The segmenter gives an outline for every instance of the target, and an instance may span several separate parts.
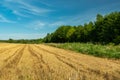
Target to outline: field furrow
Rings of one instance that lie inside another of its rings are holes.
[[[0,47],[0,80],[120,80],[120,60],[112,60],[101,58],[99,58],[87,55],[80,54],[72,51],[61,49],[45,45],[41,44],[8,44],[0,44],[1,45],[5,47]]]
[[[43,80],[50,79],[49,76],[50,78],[49,72],[50,74],[50,70],[48,65],[44,62],[43,57],[42,55],[37,52],[29,46],[28,50],[29,48],[29,51],[33,57],[34,67],[34,72],[36,75],[35,76],[35,80]]]
[[[4,80],[6,80],[8,78],[11,80],[14,78],[10,75],[15,75],[17,74],[18,75],[18,71],[20,74],[19,68],[18,70],[17,66],[21,58],[25,47],[23,47],[21,48],[16,50],[14,54],[13,52],[13,55],[9,56],[8,58],[4,60],[5,64],[3,66],[0,71],[0,78]],[[15,78],[16,77],[18,76],[15,76]]]
[[[56,55],[55,56],[56,58],[63,63],[64,63],[70,67],[76,70],[77,72],[78,70],[73,64],[72,65],[70,60],[70,63],[65,61],[67,58],[61,55],[55,53],[47,50],[40,47],[36,46],[37,48],[47,52],[50,54]],[[68,60],[69,60],[69,59],[68,58]]]
[[[10,51],[10,50],[20,46],[21,45],[16,45],[12,46],[2,47],[0,50],[0,55],[6,51]]]
[[[58,59],[64,63],[65,63],[72,67],[76,69],[78,73],[78,75],[81,75],[81,73],[84,73],[84,78],[90,78],[88,79],[92,78],[87,76],[88,75],[94,76],[93,75],[97,77],[98,75],[101,76],[101,79],[107,79],[107,76],[111,76],[110,79],[119,79],[120,77],[115,77],[117,76],[116,75],[118,76],[120,73],[119,74],[120,68],[119,69],[120,65],[120,64],[117,64],[109,61],[106,63],[109,64],[113,64],[113,65],[110,65],[102,64],[106,66],[102,66],[101,64],[101,63],[100,61],[100,64],[98,60],[98,63],[94,64],[93,62],[93,65],[90,64],[90,66],[89,64],[88,66],[89,62],[90,61],[90,63],[92,58],[95,59],[97,58],[90,57],[90,60],[89,59],[89,56],[87,59],[86,57],[88,56],[85,56],[84,55],[81,57],[77,55],[79,54],[73,54],[75,56],[71,56],[72,54],[68,55],[70,54],[66,52],[68,52],[72,53],[69,51],[65,51],[61,49],[50,47],[42,45],[36,47],[38,47],[38,48],[47,52],[51,54],[54,54]],[[80,60],[81,60],[80,58],[84,59],[84,57],[85,57],[86,60],[81,62]],[[97,59],[99,60],[102,61],[100,60],[104,61],[102,62],[106,61],[108,60],[106,60],[99,58]],[[114,69],[114,65],[116,65],[119,66],[115,69]],[[77,61],[78,57],[80,57],[79,60],[78,60]],[[86,62],[87,61],[88,61],[86,66],[86,64],[85,64]],[[92,66],[94,65],[95,65],[94,67]],[[101,66],[102,67],[98,67],[100,66],[101,65]],[[76,61],[75,59],[76,56]],[[85,63],[82,63],[84,62],[85,62]],[[106,71],[105,69],[106,67]],[[112,67],[113,69],[111,69]],[[109,70],[110,68],[110,72]],[[118,69],[118,73],[117,71]],[[81,79],[83,79],[82,77]]]

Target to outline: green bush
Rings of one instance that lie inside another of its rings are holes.
[[[94,55],[92,56],[107,58],[111,58],[120,59],[120,45],[115,46],[110,44],[108,45],[93,44],[91,43],[64,43],[60,44],[47,44],[53,46],[60,48],[68,49],[71,50],[85,54]]]

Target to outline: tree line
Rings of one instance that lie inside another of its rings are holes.
[[[101,14],[97,14],[96,19],[96,21],[92,22],[92,21],[88,23],[86,23],[83,25],[74,26],[68,25],[63,25],[59,27],[56,31],[52,33],[48,33],[44,38],[27,40],[28,39],[13,40],[15,39],[4,40],[0,40],[0,42],[18,43],[43,43],[41,42],[49,43],[54,42],[52,43],[57,43],[74,42],[79,42],[88,43],[86,42],[97,43],[106,44],[111,43],[120,44],[120,12],[112,12],[112,13],[102,16]]]
[[[120,12],[113,12],[104,16],[100,15],[102,14],[97,14],[96,19],[96,21],[92,22],[86,23],[83,25],[73,26],[67,25],[63,25],[59,27],[56,31],[52,33],[48,33],[46,37],[43,38],[43,42],[49,43],[50,42],[60,43],[71,42],[82,42],[86,43],[87,42],[98,43],[105,44],[112,43],[119,44],[120,42]]]
[[[43,41],[43,39],[39,38],[41,39],[21,39],[17,40],[9,38],[11,39],[7,40],[0,40],[0,42],[13,43],[21,43],[28,44],[32,44],[36,43],[36,44],[44,42]]]

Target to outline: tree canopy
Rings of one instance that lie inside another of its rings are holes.
[[[83,25],[76,26],[64,25],[59,27],[56,31],[52,33],[47,35],[44,39],[44,42],[54,42],[58,43],[59,41],[59,43],[70,42],[87,42],[100,43],[104,44],[111,43],[119,44],[120,42],[120,12],[113,12],[107,15],[103,16],[100,14],[99,13],[96,17],[96,21],[92,22],[86,23]]]

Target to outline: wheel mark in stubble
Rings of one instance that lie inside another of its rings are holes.
[[[42,54],[39,53],[32,49],[31,51],[38,54],[40,57],[38,57],[43,64],[46,65],[46,66],[50,72],[50,67],[49,66],[43,59],[43,58]]]
[[[36,67],[35,60],[33,57],[34,66],[33,70],[34,68],[34,73],[36,74],[35,77],[36,80],[39,80],[40,77],[38,76],[40,73],[40,71],[37,71],[36,68],[40,68],[38,67],[42,68],[42,64],[41,66],[40,63],[39,58],[31,49],[29,45],[28,49],[31,55],[35,57],[37,60],[38,62],[39,60],[39,65],[37,66]]]
[[[74,61],[69,58],[64,57],[66,56],[62,56],[60,55],[45,49],[35,45],[37,48],[47,52],[56,56],[58,60],[59,60],[68,65],[72,68],[73,68],[77,71],[81,71],[86,73],[86,72],[90,71],[88,72],[93,73],[103,76],[107,74],[105,73],[101,73],[101,71],[99,70],[95,70],[84,66],[84,65],[78,63]],[[85,67],[85,69],[88,71],[83,70],[79,70],[78,68],[73,65],[76,64],[82,67]],[[113,76],[115,75],[109,74],[108,75],[112,76],[113,79],[117,79],[117,77]],[[64,60],[69,60],[69,62],[67,61]],[[70,62],[72,63],[69,63]],[[73,63],[75,64],[72,64]],[[106,78],[106,77],[105,76],[105,78]]]
[[[72,68],[73,68],[77,71],[79,71],[79,69],[78,68],[73,65],[76,64],[80,66],[81,67],[85,67],[84,65],[77,63],[74,61],[70,59],[55,53],[47,50],[38,46],[35,45],[37,48],[45,51],[56,56],[57,59],[68,65]],[[98,70],[94,70],[90,68],[87,68],[86,66],[86,71],[87,70],[94,73],[99,74],[100,74],[100,71]],[[80,71],[85,72],[84,70],[80,70]],[[64,60],[69,60],[69,62],[67,61]],[[73,62],[74,64],[72,64]],[[70,62],[72,63],[69,63]]]
[[[10,74],[9,69],[17,69],[15,70],[20,72],[19,73],[17,72],[18,75],[21,75],[20,70],[17,68],[16,68],[23,54],[23,53],[25,46],[23,48],[19,50],[18,48],[18,51],[15,52],[14,55],[9,58],[6,63],[7,63],[0,71],[0,77],[5,76],[3,75],[8,74],[8,71]],[[16,55],[15,56],[15,54],[16,54]]]
[[[18,45],[13,47],[7,48],[3,48],[5,49],[0,50],[0,54],[4,53],[6,51],[12,51],[10,50],[20,46]]]
[[[46,75],[47,78],[46,79],[50,78],[49,75],[48,76],[45,72],[44,74],[44,69],[46,66],[47,70],[46,71],[50,73],[50,71],[51,73],[50,68],[46,62],[45,64],[45,60],[44,62],[42,54],[40,54],[34,50],[29,46],[29,48],[28,48],[32,56],[33,54],[34,58],[35,56],[39,64],[38,65],[40,66],[34,66],[35,68],[33,69],[38,69],[41,68],[41,71],[38,71],[34,70],[35,72],[35,73],[39,74],[39,75],[36,75],[37,80],[39,80],[39,79],[40,74],[42,74],[43,76],[40,77],[43,78],[45,77],[42,77]],[[34,62],[36,61],[34,60],[33,58]],[[33,64],[36,65],[36,63]],[[44,64],[44,68],[43,66]],[[43,73],[41,73],[41,72],[42,72]]]
[[[17,49],[13,54],[6,59],[5,58],[4,62],[8,62],[12,57],[16,55],[16,53],[21,49]]]
[[[38,46],[35,47],[37,47],[48,52],[52,54],[57,55],[58,58],[64,62],[67,63],[72,67],[76,68],[77,71],[83,72],[87,73],[86,72],[85,70],[78,69],[73,65],[76,64],[86,69],[88,73],[88,71],[91,73],[95,73],[95,74],[103,76],[107,74],[105,73],[101,73],[101,71],[99,70],[95,70],[88,67],[85,67],[85,66],[74,61],[69,58],[67,58],[58,54],[55,53],[42,48]],[[65,59],[70,60],[68,61],[72,63],[69,63],[63,60]],[[113,76],[114,79],[114,75],[109,74],[109,75]],[[72,64],[73,63],[75,64]]]
[[[11,56],[4,61],[7,63],[4,68],[8,67],[12,68],[16,66],[17,66],[17,65],[19,62],[23,54],[24,49],[25,47],[24,48],[16,50],[16,52]]]
[[[37,48],[47,52],[53,55],[55,55],[55,56],[58,60],[72,68],[76,71],[78,71],[78,70],[73,64],[69,63],[67,63],[69,62],[62,60],[66,58],[63,56],[61,56],[57,54],[47,50],[42,48],[35,45]]]
[[[16,54],[14,58],[11,62],[10,61],[7,66],[6,64],[6,67],[9,66],[10,63],[11,66],[12,67],[11,63],[12,64],[13,64],[14,67],[15,65],[16,67],[19,62],[23,54],[24,48],[26,47],[23,48],[19,51],[17,55]]]

